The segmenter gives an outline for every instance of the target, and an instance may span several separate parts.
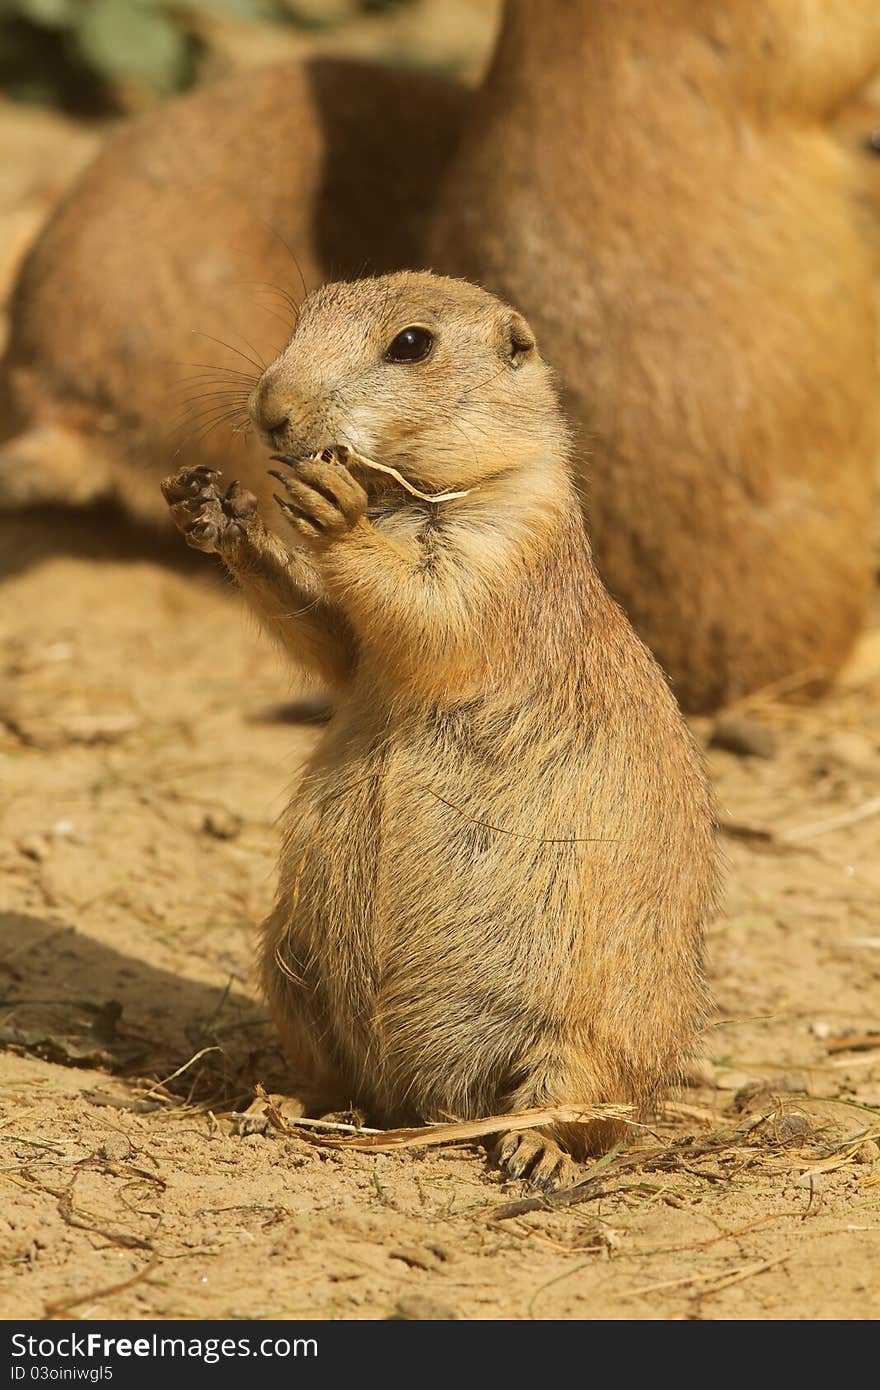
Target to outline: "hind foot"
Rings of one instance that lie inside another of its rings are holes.
[[[531,1188],[548,1192],[571,1186],[578,1178],[578,1167],[569,1155],[563,1151],[555,1141],[535,1131],[517,1131],[501,1136],[493,1155],[494,1160],[501,1172],[508,1178],[525,1178]]]
[[[194,468],[184,468],[162,482],[161,487],[175,524],[191,547],[207,553],[222,553],[244,538],[249,526],[257,519],[257,498],[234,481],[222,494],[218,489],[216,481],[221,476],[217,470],[202,465]]]

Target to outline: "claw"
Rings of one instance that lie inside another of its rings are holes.
[[[274,499],[283,513],[294,521],[304,523],[311,527],[314,533],[319,536],[324,529],[318,521],[283,499],[276,494],[273,494]]]
[[[285,475],[279,470],[269,469],[271,470],[267,470],[268,476],[274,477],[284,485],[286,485],[287,480]]]
[[[503,1137],[496,1151],[495,1162],[510,1178],[526,1180],[529,1190],[537,1192],[552,1192],[572,1184],[576,1178],[576,1166],[568,1155],[563,1152],[553,1140],[534,1134],[514,1132]]]
[[[281,462],[293,467],[305,461],[305,456],[299,456],[274,454],[269,457],[275,461]],[[270,474],[275,471],[269,470]],[[278,476],[276,472],[273,476]]]
[[[540,1172],[535,1172],[528,1180],[527,1185],[530,1190],[536,1192],[550,1191],[554,1190],[556,1176],[558,1165],[554,1165],[553,1169],[550,1173]]]

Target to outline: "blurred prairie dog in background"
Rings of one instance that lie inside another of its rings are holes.
[[[289,246],[309,287],[324,278],[423,264],[468,274],[526,307],[561,378],[591,469],[584,496],[599,567],[691,709],[705,709],[766,685],[821,685],[842,662],[862,621],[870,584],[870,479],[878,442],[873,249],[862,146],[830,140],[831,123],[880,64],[879,6],[856,0],[835,7],[815,0],[581,1],[558,6],[510,0],[495,62],[480,94],[423,74],[329,61],[283,65],[214,85],[144,117],[111,141],[59,210],[27,260],[14,301],[10,348],[1,375],[0,507],[115,497],[138,516],[158,519],[156,482],[172,463],[220,465],[266,497],[257,441],[239,428],[252,382],[283,340],[294,313],[279,300],[280,325],[255,305],[258,280],[302,294]],[[426,250],[426,228],[440,184],[443,202]]]
[[[278,896],[263,937],[262,980],[298,1083],[316,1110],[355,1104],[384,1124],[476,1117],[531,1108],[624,1103],[634,1117],[675,1075],[705,1016],[701,937],[717,883],[713,811],[694,746],[661,672],[595,574],[570,467],[568,434],[551,378],[526,321],[508,306],[466,282],[407,273],[324,287],[305,301],[290,343],[261,379],[249,408],[265,442],[284,455],[274,484],[292,543],[288,548],[263,524],[255,496],[203,469],[184,469],[162,485],[176,523],[195,548],[218,553],[266,625],[296,661],[307,661],[334,689],[335,710],[284,818]],[[572,1176],[570,1163],[616,1138],[621,1125],[597,1122],[504,1136],[498,1155],[507,1172],[552,1187]],[[424,501],[360,464],[352,448],[397,471],[425,494],[452,493],[450,501]]]

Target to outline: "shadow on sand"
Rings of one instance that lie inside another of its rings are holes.
[[[250,1101],[255,1080],[276,1083],[283,1075],[283,1063],[265,1010],[228,980],[209,985],[161,968],[99,942],[71,926],[16,912],[0,913],[0,1047],[64,1065],[87,1067],[129,1077],[164,1080],[205,1048],[211,1049],[169,1085],[173,1093],[226,1109]]]

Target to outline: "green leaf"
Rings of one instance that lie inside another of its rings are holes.
[[[142,0],[90,0],[76,19],[75,34],[77,46],[84,60],[106,77],[139,80],[160,92],[172,91],[184,82],[188,67],[187,38],[165,12]]]

